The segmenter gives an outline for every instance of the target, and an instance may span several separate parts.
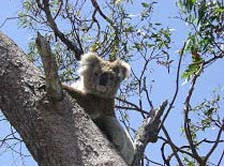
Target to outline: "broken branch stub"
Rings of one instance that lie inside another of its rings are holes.
[[[38,31],[36,42],[38,50],[42,60],[45,74],[46,86],[47,93],[49,98],[50,99],[54,101],[58,101],[62,100],[62,96],[63,96],[61,83],[58,74],[58,69],[55,57],[51,51],[49,42],[46,37],[43,37]]]

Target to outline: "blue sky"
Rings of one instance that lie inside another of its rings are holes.
[[[187,36],[187,26],[180,21],[170,18],[177,15],[177,9],[175,5],[175,0],[166,0],[168,1],[159,0],[159,3],[157,4],[153,14],[153,21],[160,22],[166,27],[168,26],[175,29],[172,37],[174,41],[173,46],[170,51],[170,53],[175,59],[177,55],[176,51],[181,48],[183,42]],[[211,97],[212,91],[216,88],[223,93],[224,77],[224,61],[220,60],[205,70],[197,83],[195,92],[192,100],[192,104],[197,104],[205,98]],[[155,80],[154,89],[151,96],[154,100],[153,101],[156,106],[166,99],[166,98],[171,99],[174,91],[175,85],[175,75],[168,76],[165,69],[157,68],[154,69],[154,64],[153,69],[152,78],[158,78]],[[166,126],[170,133],[172,138],[177,145],[181,145],[187,143],[182,136],[179,129],[182,125],[182,109],[184,100],[189,84],[182,86],[180,82],[181,91],[178,95],[177,101],[175,105],[176,107],[173,109],[165,123]],[[0,30],[6,34],[11,38],[17,43],[19,47],[26,51],[28,41],[33,35],[31,31],[19,28],[16,20],[8,20],[7,22]],[[17,12],[21,9],[21,4],[20,0],[10,0],[6,1],[2,1],[0,7],[0,26],[7,17],[11,17],[16,16]],[[22,160],[18,158],[18,155],[12,155],[11,151],[5,152],[0,151],[0,165],[37,165],[31,158],[24,159],[24,164]],[[160,142],[154,144],[150,144],[147,149],[147,153],[151,155],[150,157],[157,161],[161,161],[160,155],[160,151],[159,146]],[[141,120],[136,113],[132,112],[129,115],[132,125],[135,127],[139,126]],[[5,123],[0,123],[0,135],[7,133],[7,129],[9,128],[9,125]],[[223,149],[221,145],[217,153],[214,153],[212,157],[213,159],[217,160],[219,155],[218,153]],[[172,68],[171,73],[175,74],[176,70],[177,62],[177,58]],[[135,69],[138,68],[138,62],[134,62],[131,67]],[[182,64],[184,66],[188,64],[188,59],[185,59]],[[214,137],[213,131],[209,132],[208,137]],[[207,146],[202,148],[200,151],[204,152],[204,149],[207,149]],[[222,103],[221,113],[224,109]],[[131,11],[135,12],[136,8],[133,11],[131,8]]]

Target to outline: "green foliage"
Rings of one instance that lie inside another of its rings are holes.
[[[186,22],[186,24],[190,25],[192,28],[188,36],[186,41],[187,45],[186,44],[185,52],[193,55],[198,55],[198,60],[192,60],[192,61],[185,71],[182,76],[183,78],[188,79],[199,70],[201,63],[211,57],[223,56],[223,38],[224,16],[224,7],[222,1],[218,0],[217,1],[199,0],[178,0],[176,5],[180,8],[181,14],[181,19]]]
[[[177,1],[177,5],[183,12],[187,13],[192,11],[193,7],[196,2],[196,0],[179,0]]]
[[[216,91],[214,91],[211,99],[204,99],[203,102],[202,102],[191,109],[191,113],[192,112],[199,117],[193,122],[191,126],[196,130],[192,131],[196,133],[199,131],[204,131],[207,129],[212,128],[220,124],[221,124],[222,121],[220,117],[220,109],[220,104],[222,101],[221,95],[216,93]]]
[[[144,8],[149,8],[150,7],[149,3],[143,2],[141,3]]]
[[[195,164],[194,160],[187,157],[184,157],[183,162],[184,160],[184,165],[187,166],[195,166]]]
[[[151,14],[153,9],[153,5],[157,3],[158,2],[152,1],[151,3],[147,2],[149,3],[145,2],[142,2],[141,4],[144,9],[143,10],[141,13],[141,20],[144,20],[150,17]]]
[[[19,26],[24,27],[22,28],[34,27],[38,25],[34,23],[33,19],[34,19],[36,18],[32,17],[29,15],[28,14],[32,9],[33,8],[34,0],[25,0],[25,2],[24,0],[22,4],[23,6],[23,10],[22,10],[18,12],[19,22]]]
[[[190,80],[193,75],[200,74],[201,66],[204,61],[201,57],[196,57],[192,56],[192,63],[190,64],[189,65],[185,71],[184,73],[183,71],[182,77],[183,79],[187,79]]]
[[[169,28],[157,28],[162,25],[158,24],[156,29],[155,24],[149,23],[148,27],[141,27],[141,28],[137,30],[137,37],[141,40],[137,40],[133,42],[133,44],[132,48],[136,49],[139,53],[139,51],[144,51],[145,49],[149,49],[149,50],[153,49],[157,49],[161,51],[162,53],[162,55],[167,55],[169,54],[165,51],[170,48],[171,38],[171,29]]]

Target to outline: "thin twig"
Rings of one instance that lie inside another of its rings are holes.
[[[20,18],[18,16],[16,17],[7,17],[0,26],[1,29],[7,22],[7,21],[12,20]]]
[[[115,108],[119,109],[128,110],[134,110],[142,113],[149,114],[149,112],[142,110],[143,109],[129,107],[121,106],[116,105]]]
[[[224,158],[224,150],[220,157],[219,162],[218,160],[217,166],[220,166],[221,163],[223,158]]]
[[[214,144],[208,153],[205,157],[204,162],[205,160],[205,164],[211,155],[215,150],[219,143],[220,138],[224,128],[224,124],[220,129],[217,135],[217,136],[216,140]]]
[[[178,154],[177,153],[178,151],[175,146],[173,142],[172,141],[172,140],[169,135],[165,127],[163,126],[162,125],[162,129],[165,135],[172,150],[179,164],[179,166],[183,166],[183,164]]]
[[[162,120],[160,127],[161,130],[162,126],[164,123],[170,111],[173,107],[173,105],[175,102],[179,89],[179,82],[180,72],[182,59],[184,54],[184,50],[186,46],[186,42],[185,42],[181,50],[180,54],[179,61],[177,69],[176,82],[176,86],[174,95],[172,100],[171,103],[170,103],[168,108]]]
[[[143,111],[142,114],[150,114],[148,112],[143,110],[144,109],[139,108],[138,106],[133,103],[123,99],[116,97],[116,100],[120,101],[133,107],[138,111],[141,111],[139,112]]]
[[[58,28],[57,25],[52,17],[49,7],[49,0],[47,0],[43,1],[43,6],[40,2],[40,0],[36,0],[37,3],[39,8],[43,10],[44,11],[48,22],[50,26],[54,32],[56,36],[60,38],[63,43],[71,50],[74,51],[76,59],[79,60],[80,60],[80,56],[84,53],[83,52],[82,48],[78,48],[74,43],[67,38],[65,36]]]
[[[168,142],[164,142],[161,147],[161,155],[164,162],[167,166],[170,166],[170,164],[168,160],[166,158],[164,150],[167,143]]]

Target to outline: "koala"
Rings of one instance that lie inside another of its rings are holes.
[[[130,71],[130,67],[126,62],[119,60],[117,60],[113,62],[106,61],[99,57],[96,53],[92,52],[89,52],[89,53],[82,55],[78,72],[80,79],[79,81],[72,84],[71,86],[76,89],[79,90],[85,94],[90,93],[88,94],[93,94],[101,97],[110,98],[114,98],[115,95],[118,89],[120,84],[124,79],[128,78]]]
[[[78,70],[78,73],[80,77],[79,81],[76,82],[69,86],[64,85],[63,87],[72,95],[85,110],[89,115],[94,122],[98,127],[114,145],[118,151],[127,163],[131,166],[134,156],[134,145],[132,140],[130,136],[127,131],[123,129],[116,117],[114,109],[114,98],[119,87],[121,82],[129,76],[130,66],[126,62],[119,60],[112,62],[106,61],[99,57],[95,52],[89,52],[83,55],[82,55]]]

